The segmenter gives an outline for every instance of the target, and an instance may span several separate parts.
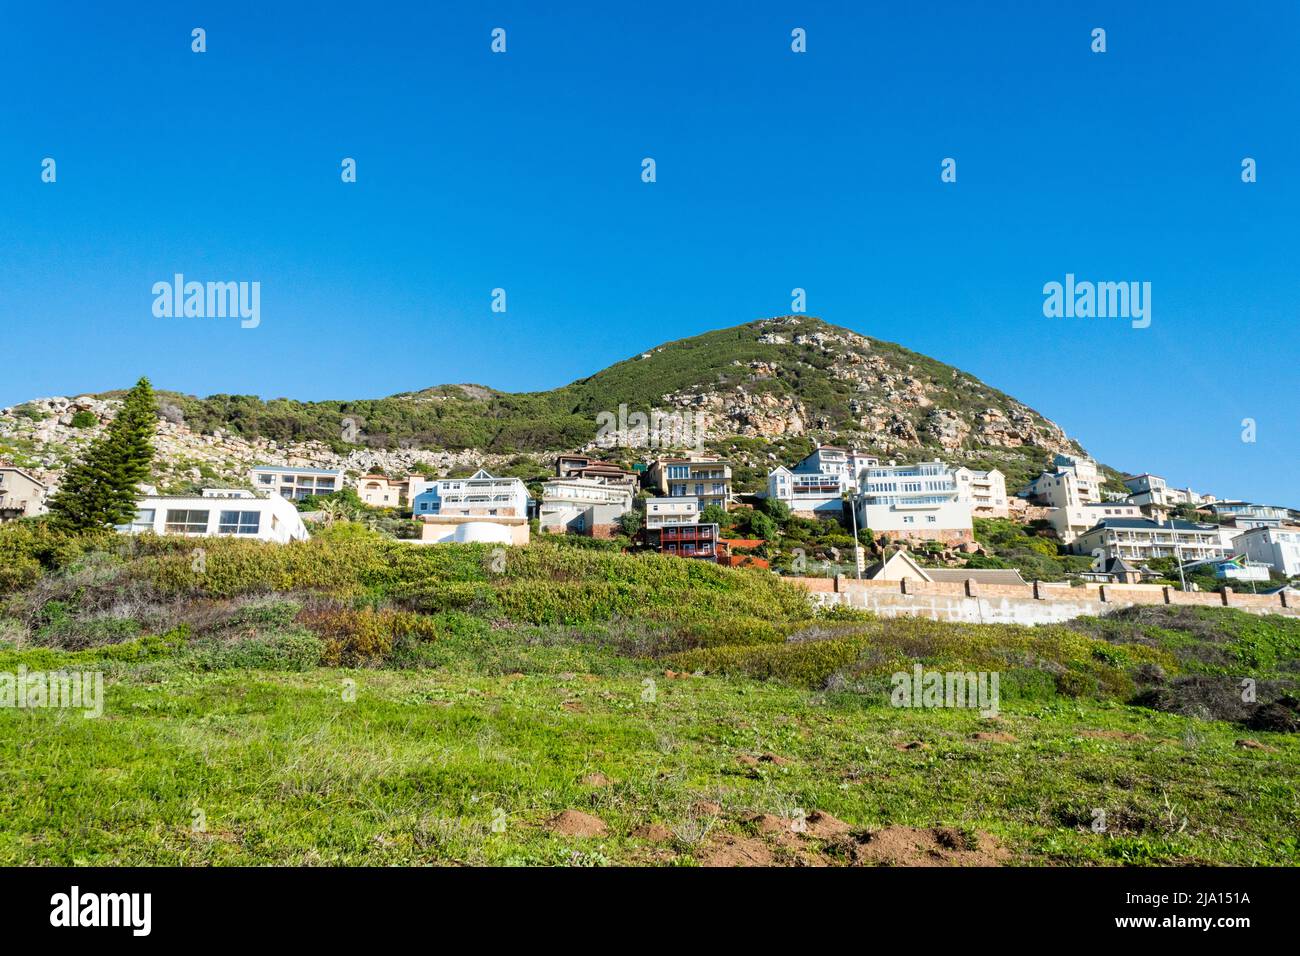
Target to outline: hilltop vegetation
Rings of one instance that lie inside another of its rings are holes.
[[[196,431],[287,443],[322,442],[341,455],[354,448],[472,450],[487,454],[553,452],[587,447],[595,440],[601,412],[661,410],[705,417],[707,450],[732,459],[739,490],[758,491],[774,461],[795,461],[819,442],[849,444],[886,456],[958,458],[978,467],[1000,466],[1014,488],[1038,470],[1051,452],[1082,450],[1060,428],[1014,399],[959,370],[895,344],[872,339],[805,315],[757,321],[664,344],[575,382],[544,392],[508,393],[477,385],[445,385],[383,398],[310,402],[220,394],[205,398],[160,391],[165,416]],[[627,448],[624,457],[645,451]]]
[[[74,535],[28,521],[0,529],[0,567],[20,569],[0,582],[0,670],[96,669],[106,673],[105,720],[46,710],[0,710],[0,863],[709,863],[1000,862],[1299,863],[1300,738],[1293,732],[1300,621],[1214,608],[1144,608],[1069,625],[1032,628],[875,619],[851,612],[818,616],[798,589],[770,575],[657,556],[634,557],[552,541],[499,552],[483,546],[417,547],[342,524],[310,541],[281,547],[253,541]],[[989,720],[970,709],[908,710],[888,706],[891,672],[912,667],[1001,672],[1001,712]],[[1244,706],[1237,686],[1245,676],[1257,682],[1258,702]],[[1096,808],[1107,811],[1107,832],[1093,832]]]

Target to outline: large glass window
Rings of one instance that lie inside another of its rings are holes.
[[[165,529],[167,533],[181,533],[185,534],[206,533],[210,512],[206,510],[181,510],[169,509],[166,514]]]
[[[218,532],[222,534],[234,534],[255,535],[259,532],[260,520],[260,512],[254,511],[221,511]]]
[[[156,512],[155,509],[139,509],[134,517],[129,523],[117,526],[117,531],[127,531],[135,533],[148,531],[152,531]]]

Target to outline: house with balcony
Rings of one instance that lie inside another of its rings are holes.
[[[719,525],[715,523],[696,523],[671,524],[655,528],[643,528],[641,533],[642,539],[647,547],[661,554],[717,562],[719,553]]]
[[[275,492],[256,493],[241,489],[225,489],[207,488],[199,495],[168,495],[146,494],[138,502],[135,517],[128,523],[117,528],[119,532],[129,534],[151,533],[192,537],[235,537],[283,543],[307,540],[309,535],[299,512],[293,503]]]
[[[984,517],[1007,517],[1009,513],[1008,501],[1004,474],[996,468],[986,471],[975,470],[964,467],[956,468],[953,474],[957,484],[959,499],[969,505],[973,516]]]
[[[1064,544],[1068,545],[1074,542],[1080,535],[1097,526],[1101,521],[1111,518],[1131,518],[1136,519],[1144,517],[1142,510],[1139,505],[1125,501],[1107,501],[1048,509],[1047,520],[1053,528],[1058,539]]]
[[[1246,530],[1256,527],[1278,527],[1290,520],[1290,510],[1284,507],[1257,504],[1239,500],[1224,500],[1207,503],[1204,508],[1222,521],[1240,530]]]
[[[858,527],[871,529],[876,536],[919,543],[935,540],[949,545],[974,541],[970,504],[962,500],[954,472],[948,465],[937,459],[933,461],[899,465],[893,462],[866,468],[860,480],[859,492],[854,500]]]
[[[370,474],[360,477],[356,483],[357,494],[364,504],[376,508],[401,508],[409,502],[409,490],[413,482],[423,482],[422,476],[413,475],[397,480],[390,479],[383,475]]]
[[[249,480],[254,489],[262,493],[274,493],[285,499],[298,500],[312,496],[332,494],[344,488],[344,471],[340,469],[323,469],[274,465],[259,465],[251,469]]]
[[[1233,549],[1244,555],[1247,560],[1265,565],[1288,577],[1300,576],[1300,526],[1286,524],[1277,526],[1257,526],[1241,532],[1233,539]]]
[[[500,478],[493,476],[483,468],[468,478],[448,478],[429,481],[426,489],[418,493],[411,502],[413,517],[418,518],[437,515],[487,517],[527,517],[529,496],[523,481],[518,478]]]
[[[1084,504],[1100,502],[1102,498],[1101,490],[1102,480],[1095,461],[1084,456],[1057,454],[1053,460],[1053,470],[1043,472],[1020,491],[1020,496],[1028,498],[1035,503],[1050,507],[1072,507]]]
[[[1222,546],[1216,526],[1175,519],[1165,522],[1159,522],[1144,518],[1107,518],[1076,538],[1071,547],[1073,553],[1123,559],[1130,562],[1148,561],[1155,558],[1172,557],[1182,561],[1190,561],[1228,557],[1229,551]]]
[[[595,478],[553,478],[543,483],[543,495],[538,515],[540,530],[555,533],[574,533],[592,537],[609,538],[621,533],[620,517],[633,508],[633,491],[624,484],[608,484]]]
[[[644,503],[645,509],[643,527],[647,529],[657,529],[668,525],[693,524],[698,523],[700,510],[699,498],[691,497],[662,497],[646,499]]]
[[[44,511],[47,486],[29,473],[18,467],[0,467],[0,522],[38,515]]]
[[[634,494],[639,487],[640,476],[637,472],[624,469],[619,465],[582,455],[562,455],[557,457],[555,464],[555,477],[564,479],[581,478],[626,488]]]
[[[782,501],[789,506],[793,513],[809,516],[839,518],[843,513],[843,495],[855,489],[859,477],[865,469],[878,464],[878,459],[855,450],[832,446],[820,446],[792,467],[781,466],[769,473],[766,497]]]
[[[725,460],[705,457],[659,459],[649,465],[643,479],[644,486],[656,492],[660,497],[694,497],[699,499],[701,511],[712,504],[728,510],[731,497],[731,468]]]

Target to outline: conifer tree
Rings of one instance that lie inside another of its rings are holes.
[[[148,378],[141,378],[125,397],[122,407],[102,435],[90,444],[82,458],[68,468],[49,508],[54,525],[74,531],[111,528],[128,522],[134,517],[139,496],[137,485],[148,478],[154,451],[151,441],[158,421],[154,394]]]

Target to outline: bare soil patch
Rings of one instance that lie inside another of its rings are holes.
[[[561,835],[587,838],[607,835],[608,829],[603,820],[593,815],[577,810],[565,810],[550,820],[547,825],[551,831]]]

